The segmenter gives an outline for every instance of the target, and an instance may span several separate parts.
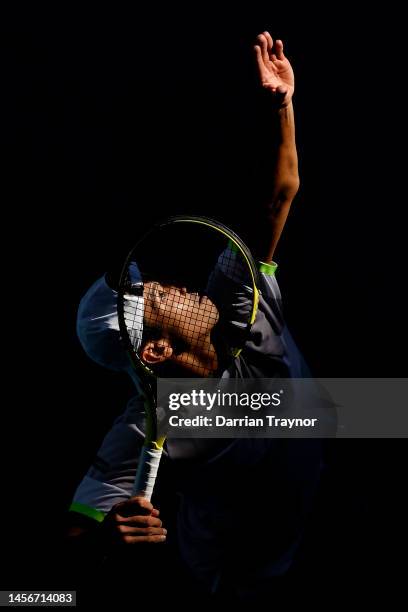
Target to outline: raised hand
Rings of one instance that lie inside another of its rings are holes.
[[[280,107],[287,107],[291,101],[294,91],[294,75],[293,70],[289,61],[285,56],[283,50],[283,43],[280,39],[274,42],[269,32],[265,31],[257,36],[256,43],[254,46],[259,77],[262,86],[271,92]]]

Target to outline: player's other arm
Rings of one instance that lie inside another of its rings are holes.
[[[281,40],[274,41],[268,31],[258,35],[254,49],[259,81],[265,92],[266,102],[265,131],[263,135],[265,155],[261,162],[259,181],[263,184],[259,186],[263,193],[261,209],[255,221],[257,226],[256,255],[263,261],[267,262],[271,261],[286,222],[291,204],[299,188],[298,162],[295,135],[295,125],[292,98],[294,91],[294,74],[291,66],[283,51],[283,44]]]
[[[114,425],[105,437],[99,449],[95,460],[75,492],[68,516],[67,534],[69,542],[90,543],[90,547],[105,547],[115,543],[134,544],[146,542],[153,543],[164,541],[166,532],[159,517],[159,511],[145,498],[131,495],[134,476],[137,470],[138,454],[144,439],[142,431],[136,425],[141,415],[141,398],[137,395],[129,400],[125,413],[115,421]]]

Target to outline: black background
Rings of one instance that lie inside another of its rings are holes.
[[[74,490],[114,416],[122,410],[131,391],[130,383],[119,375],[101,369],[86,358],[75,336],[76,307],[82,294],[113,260],[123,257],[141,231],[166,214],[194,213],[217,217],[234,227],[253,205],[254,169],[266,153],[264,121],[256,91],[251,42],[264,28],[284,41],[296,75],[295,109],[302,184],[276,255],[288,323],[317,377],[396,377],[406,375],[405,228],[405,63],[401,15],[387,3],[387,10],[340,5],[299,7],[260,2],[253,7],[217,6],[132,8],[27,9],[3,24],[3,56],[5,176],[10,182],[3,194],[3,273],[6,302],[5,331],[12,331],[12,345],[6,356],[10,386],[4,412],[15,421],[15,433],[5,426],[8,445],[2,468],[4,481],[4,589],[49,587],[47,563],[58,548],[60,527]],[[369,563],[380,542],[393,544],[390,527],[399,525],[396,516],[403,490],[404,440],[341,440],[336,443],[333,473],[303,554],[317,576],[328,558],[334,575],[355,573]],[[373,564],[381,571],[390,567],[391,553],[377,553]]]

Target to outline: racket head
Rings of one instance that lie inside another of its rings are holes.
[[[164,375],[174,377],[205,377],[220,374],[237,356],[244,346],[256,316],[258,301],[259,271],[249,250],[240,238],[225,225],[213,219],[193,216],[174,216],[161,221],[145,234],[130,251],[122,270],[118,290],[118,316],[121,339],[150,402],[155,405],[156,377]],[[157,424],[150,415],[149,438],[153,439]]]

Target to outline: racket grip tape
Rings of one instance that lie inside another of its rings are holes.
[[[150,501],[153,491],[157,475],[162,452],[162,448],[158,449],[153,443],[148,446],[143,446],[139,459],[139,463],[133,488],[132,496],[140,495],[149,500]]]

